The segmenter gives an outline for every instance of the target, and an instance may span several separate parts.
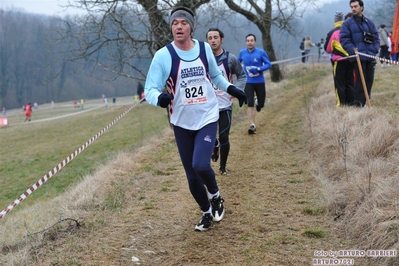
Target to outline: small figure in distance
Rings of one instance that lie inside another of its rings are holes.
[[[31,121],[32,106],[31,103],[27,103],[29,104],[25,105],[25,113],[26,119],[25,117],[25,122],[27,121]]]

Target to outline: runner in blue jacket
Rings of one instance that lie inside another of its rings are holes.
[[[249,116],[250,127],[248,131],[249,134],[254,134],[257,132],[255,122],[255,116],[254,105],[258,113],[264,106],[266,98],[266,88],[265,81],[264,72],[272,67],[272,65],[266,52],[261,49],[256,47],[256,37],[252,34],[248,34],[246,37],[246,42],[247,48],[241,50],[239,54],[238,59],[243,65],[244,70],[247,76],[247,80],[245,88],[245,92],[248,99],[247,110],[248,118]]]

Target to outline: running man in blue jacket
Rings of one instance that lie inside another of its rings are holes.
[[[254,34],[248,34],[246,37],[246,42],[247,48],[241,50],[239,54],[238,59],[243,65],[244,70],[247,76],[247,80],[245,88],[245,92],[247,96],[248,102],[247,107],[247,113],[249,118],[250,126],[247,134],[256,134],[255,116],[254,105],[258,113],[264,106],[266,98],[266,87],[264,74],[263,72],[271,68],[272,65],[268,56],[266,52],[262,49],[256,47],[256,38]]]

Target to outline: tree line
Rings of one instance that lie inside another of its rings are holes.
[[[0,9],[0,106],[7,109],[18,108],[30,102],[44,103],[66,101],[84,98],[99,98],[103,93],[109,97],[134,95],[135,85],[132,80],[122,77],[112,83],[102,82],[109,77],[94,70],[95,62],[76,61],[65,64],[71,54],[65,54],[65,48],[69,44],[55,43],[62,21],[58,17],[37,15],[14,10],[7,11]]]
[[[335,11],[350,12],[349,1],[340,1],[317,7],[316,1],[266,0],[246,3],[230,0],[219,1],[203,0],[190,0],[168,1],[158,0],[108,1],[75,0],[70,2],[70,6],[82,9],[83,13],[79,15],[61,17],[36,15],[16,10],[0,10],[0,107],[17,108],[28,102],[35,102],[39,103],[65,101],[83,98],[98,98],[103,94],[109,97],[135,95],[138,81],[144,81],[149,64],[155,52],[172,40],[168,19],[169,12],[174,6],[183,5],[196,11],[196,27],[194,38],[204,40],[206,31],[211,27],[218,27],[225,32],[225,48],[236,54],[245,46],[245,37],[249,32],[257,35],[258,45],[268,53],[271,61],[299,56],[298,45],[303,36],[312,35],[315,42],[323,38],[332,27]],[[380,9],[368,8],[378,18],[376,22],[392,17],[397,0],[385,0],[380,2]],[[279,64],[275,64],[271,70],[271,78],[274,83],[280,81],[283,77]]]

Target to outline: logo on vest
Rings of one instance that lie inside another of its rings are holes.
[[[182,79],[187,78],[199,76],[204,76],[205,70],[203,66],[196,66],[198,67],[193,67],[182,69],[181,70],[180,74]]]

